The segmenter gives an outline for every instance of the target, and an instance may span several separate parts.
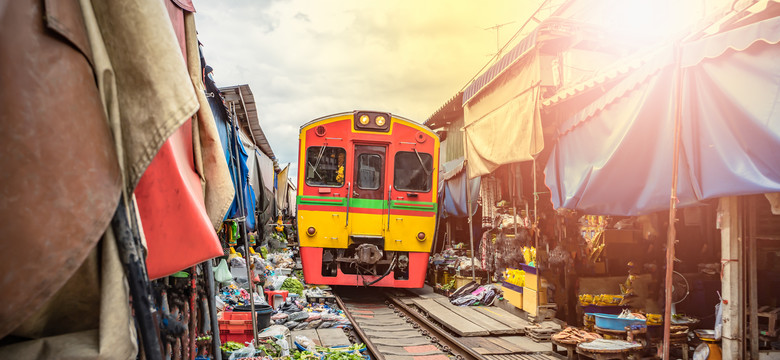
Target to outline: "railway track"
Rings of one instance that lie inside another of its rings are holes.
[[[412,296],[402,290],[390,290],[371,288],[343,288],[336,291],[336,300],[354,326],[355,333],[366,345],[373,359],[384,360],[545,360],[565,358],[551,352],[509,351],[491,353],[469,346],[469,342],[473,343],[475,338],[465,339],[448,331],[439,323],[430,319],[421,311],[407,301]]]

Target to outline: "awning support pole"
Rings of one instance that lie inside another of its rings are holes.
[[[463,134],[464,148],[464,165],[466,168],[466,185],[467,211],[467,215],[469,227],[469,233],[471,254],[472,274],[472,281],[476,281],[475,270],[476,265],[475,258],[474,238],[473,231],[472,216],[471,212],[472,206],[472,201],[471,197],[469,184],[468,155],[468,141],[464,130]]]
[[[253,340],[256,346],[258,338],[257,328],[257,324],[254,299],[254,288],[252,268],[252,258],[249,250],[250,246],[246,228],[246,217],[255,215],[253,214],[248,214],[244,207],[245,202],[244,195],[244,190],[241,186],[241,180],[245,174],[242,174],[241,167],[239,163],[240,159],[239,142],[241,141],[239,132],[240,128],[238,124],[238,117],[235,111],[235,106],[233,106],[232,117],[232,127],[234,132],[233,137],[234,141],[233,148],[235,159],[233,163],[235,167],[234,172],[238,181],[236,182],[238,191],[236,191],[237,202],[240,214],[244,214],[243,218],[244,226],[241,227],[242,236],[244,240],[244,250],[246,258],[246,265],[248,280],[248,286],[253,335]]]
[[[537,168],[536,157],[533,157],[532,162],[533,169],[532,170],[534,199],[533,197],[534,208],[533,225],[532,225],[534,237],[534,247],[537,258],[534,261],[534,266],[537,270],[536,282],[536,286],[538,293],[536,297],[536,312],[538,317],[538,309],[540,304],[542,291],[547,291],[541,288],[541,273],[538,260],[539,246],[539,241],[538,212],[537,214],[538,206],[537,177]]]
[[[678,170],[680,151],[681,111],[682,91],[681,87],[682,75],[682,70],[680,64],[680,55],[679,44],[675,48],[675,102],[674,113],[675,119],[673,144],[672,178],[670,202],[666,256],[665,287],[664,322],[663,343],[663,355],[662,359],[669,359],[670,345],[670,329],[672,318],[671,310],[672,302],[672,280],[674,268],[676,233],[675,223],[676,217]]]

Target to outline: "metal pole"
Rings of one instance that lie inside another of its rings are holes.
[[[249,251],[249,242],[246,230],[246,217],[249,216],[244,208],[244,192],[241,186],[241,182],[243,175],[241,171],[240,160],[240,129],[235,111],[235,105],[233,105],[232,118],[232,127],[234,131],[234,144],[233,149],[235,153],[235,171],[238,182],[236,183],[238,190],[236,194],[239,212],[243,217],[244,226],[241,228],[242,236],[244,240],[247,273],[249,286],[248,289],[250,300],[250,307],[254,342],[257,344],[258,335],[257,330],[257,324],[254,301],[254,289],[252,269],[252,258]]]
[[[513,224],[514,236],[517,240],[518,233],[517,220],[518,222],[516,202],[517,188],[515,165],[514,163],[510,164],[511,180],[512,187],[511,191],[513,215]]]
[[[221,343],[219,335],[218,319],[217,314],[215,300],[215,287],[216,285],[213,273],[213,266],[210,260],[206,260],[204,263],[205,274],[206,278],[207,298],[209,310],[209,314],[212,326],[212,338],[213,354],[214,360],[222,360],[220,348]]]
[[[111,221],[112,228],[115,233],[120,260],[121,260],[127,277],[135,318],[137,322],[141,344],[147,360],[162,360],[162,351],[159,332],[159,320],[152,296],[151,284],[149,280],[137,225],[130,219],[130,214],[134,213],[134,209],[130,209],[126,203],[124,194],[120,199],[115,213]]]
[[[536,287],[538,292],[536,297],[537,317],[538,315],[538,307],[540,304],[542,291],[545,291],[541,287],[541,271],[538,262],[539,240],[538,216],[537,212],[538,206],[537,179],[537,170],[536,159],[535,156],[532,160],[532,166],[533,188],[534,196],[533,200],[534,206],[533,211],[534,215],[533,220],[534,248],[537,257],[534,261],[534,266],[537,270],[536,283]]]
[[[670,350],[670,337],[672,294],[672,279],[674,267],[676,232],[675,226],[676,214],[678,170],[678,166],[680,149],[681,113],[681,74],[679,44],[675,48],[675,118],[674,135],[672,180],[671,189],[668,232],[666,256],[665,291],[664,321],[663,344],[663,359],[668,359]]]
[[[473,229],[471,209],[472,209],[472,202],[469,185],[470,180],[468,166],[468,141],[464,130],[463,134],[464,148],[464,163],[466,174],[466,186],[467,210],[467,215],[469,227],[469,233],[471,253],[472,275],[472,281],[476,281],[475,270],[475,253],[474,242]]]

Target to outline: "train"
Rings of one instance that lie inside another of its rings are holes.
[[[326,116],[308,122],[300,128],[299,138],[298,177],[296,221],[304,279],[308,284],[405,288],[419,288],[423,286],[436,229],[439,151],[440,141],[436,133],[423,125],[399,116],[377,111],[355,111]]]

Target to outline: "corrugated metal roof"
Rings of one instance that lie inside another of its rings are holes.
[[[463,92],[459,92],[451,98],[428,118],[423,124],[432,129],[436,129],[447,125],[459,118],[463,116]]]
[[[552,96],[542,101],[542,108],[554,106],[589,90],[596,88],[626,75],[642,66],[646,62],[647,58],[638,58],[623,63],[622,65],[612,66],[605,72],[596,74],[585,81],[559,90]]]
[[[463,91],[462,104],[465,104],[484,87],[506,70],[510,65],[514,63],[530,50],[536,45],[536,38],[539,27],[534,30],[522,40],[497,62],[494,64],[485,72],[476,79]]]
[[[274,167],[277,172],[279,168],[278,162],[268,141],[260,125],[256,104],[251,90],[248,84],[237,85],[219,88],[224,97],[226,102],[233,102],[236,106],[236,111],[239,119],[239,123],[244,131],[246,131],[252,137],[253,141],[258,148],[270,158],[274,161]]]

